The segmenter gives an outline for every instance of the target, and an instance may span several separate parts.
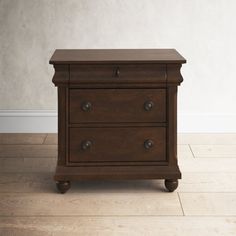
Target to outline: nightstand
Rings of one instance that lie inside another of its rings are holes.
[[[58,88],[58,159],[56,171],[54,178],[61,193],[65,193],[70,187],[70,182],[78,180],[129,179],[164,179],[166,188],[171,192],[177,188],[181,174],[177,161],[177,87],[183,80],[180,71],[182,64],[187,61],[174,49],[119,49],[111,50],[106,49],[102,50],[56,50],[49,63],[54,65],[55,71],[53,82]]]

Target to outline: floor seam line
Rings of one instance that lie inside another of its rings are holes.
[[[185,215],[182,203],[180,197],[179,192],[177,192],[178,197],[179,201],[182,211],[183,216],[185,216]]]
[[[193,158],[196,158],[194,154],[190,144],[188,144],[188,145],[193,156]]]
[[[45,138],[43,139],[42,146],[44,144],[48,136],[48,133],[46,133]]]

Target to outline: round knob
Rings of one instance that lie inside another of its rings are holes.
[[[152,140],[149,139],[145,141],[144,144],[145,149],[149,149],[153,147],[154,143]]]
[[[152,101],[146,101],[144,104],[144,109],[147,111],[151,111],[154,106],[154,102]]]
[[[81,109],[86,112],[87,112],[91,110],[92,108],[92,104],[89,102],[84,102],[83,104],[82,102]]]
[[[89,140],[85,140],[87,141],[83,141],[81,144],[82,151],[83,150],[91,149],[89,148],[92,146],[92,142]]]

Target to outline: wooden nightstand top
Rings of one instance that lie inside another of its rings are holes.
[[[104,63],[181,63],[179,64],[186,63],[185,58],[180,55],[175,49],[57,49],[54,53],[50,60],[50,64],[69,64]]]

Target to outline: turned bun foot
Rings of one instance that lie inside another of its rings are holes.
[[[170,192],[173,192],[178,186],[178,179],[174,180],[175,179],[166,179],[165,181],[165,185],[166,189]]]
[[[56,185],[59,192],[63,194],[65,193],[69,190],[70,186],[71,186],[70,181],[60,181],[56,182]]]

